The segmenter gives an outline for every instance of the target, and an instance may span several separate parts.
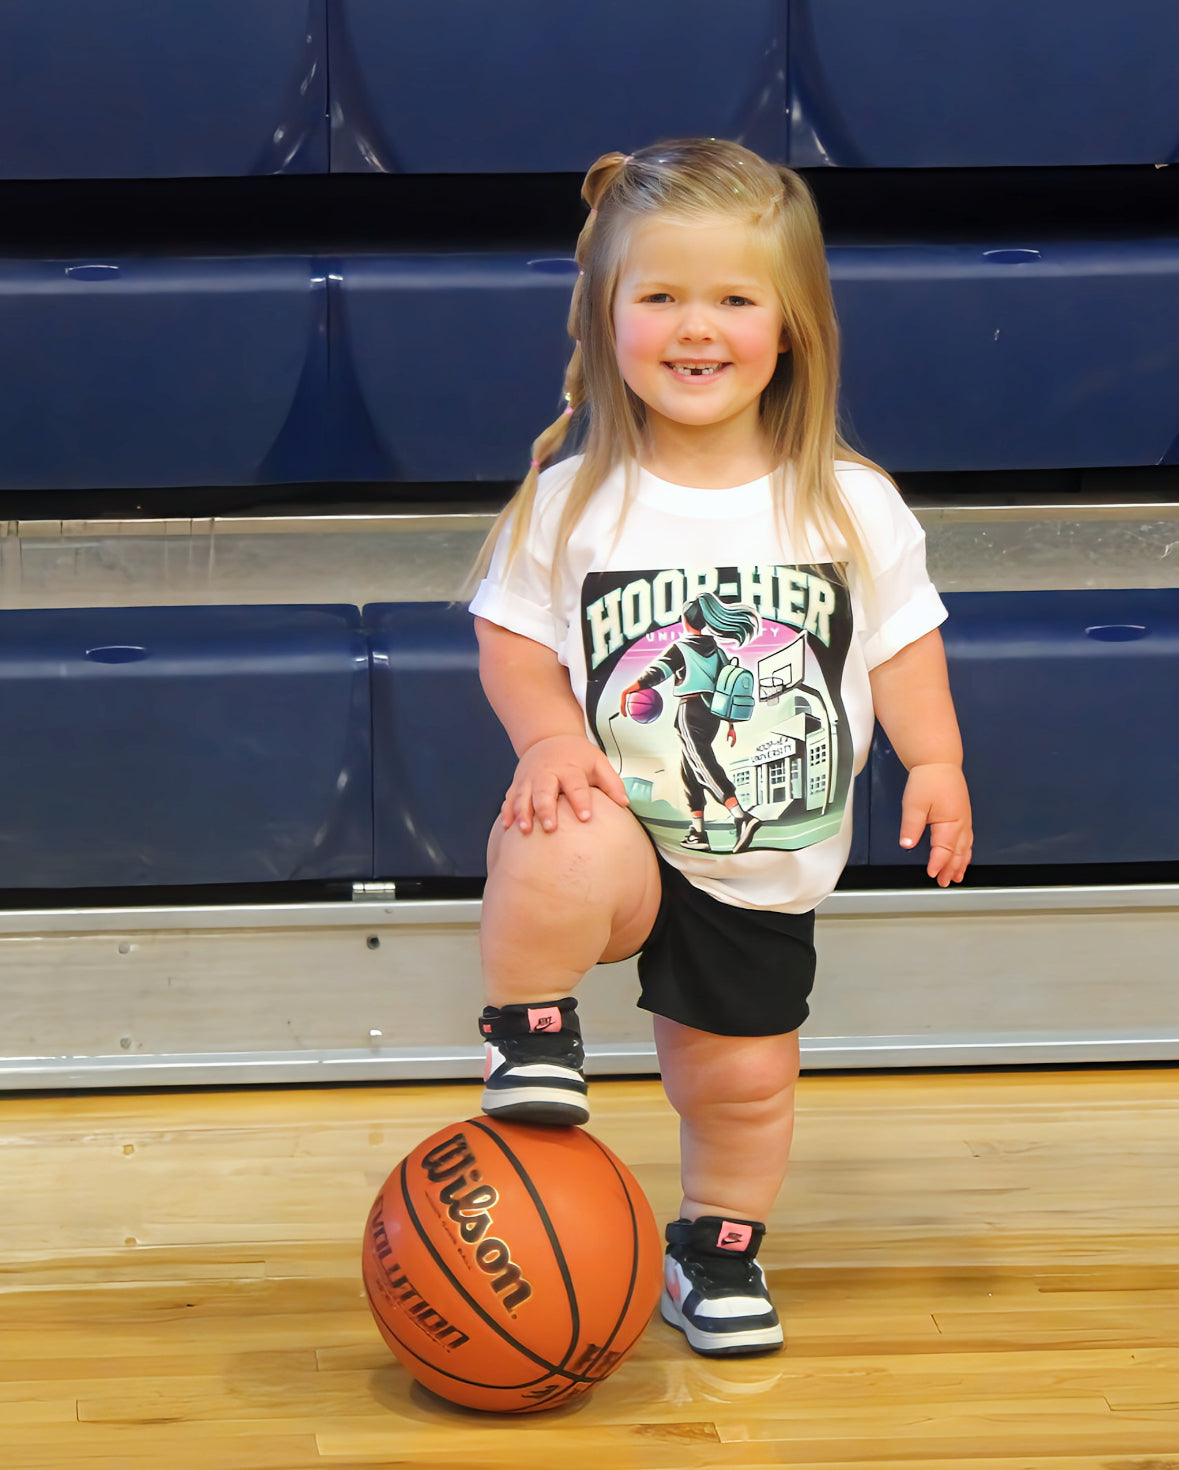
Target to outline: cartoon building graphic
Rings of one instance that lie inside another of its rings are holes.
[[[831,798],[836,767],[835,732],[825,699],[805,682],[806,636],[799,632],[785,644],[757,662],[758,700],[781,710],[772,736],[759,745],[751,761],[743,763],[742,781],[734,779],[742,805],[764,804],[780,811],[799,802],[808,811],[824,811]]]
[[[791,717],[783,722],[770,738],[760,743],[743,776],[744,782],[736,787],[743,806],[749,802],[781,811],[799,802],[809,811],[823,811],[829,802],[834,768],[830,723],[826,718],[800,706]]]
[[[754,765],[746,758],[735,762],[729,767],[730,774],[739,802],[747,810],[754,804],[757,798],[754,794],[755,784]]]
[[[825,809],[829,801],[833,774],[833,766],[829,725],[807,713],[803,718],[807,723],[804,737],[805,763],[806,806],[808,811]]]

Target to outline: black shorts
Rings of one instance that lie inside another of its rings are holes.
[[[814,911],[798,914],[740,908],[721,902],[699,889],[657,854],[663,893],[654,926],[637,958],[641,986],[640,1007],[696,1029],[729,1036],[763,1036],[784,1034],[797,1030],[809,1014],[808,998],[815,978]]]

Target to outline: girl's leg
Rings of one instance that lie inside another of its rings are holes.
[[[665,1089],[681,1120],[682,1215],[667,1227],[668,1248],[661,1310],[664,1319],[684,1333],[694,1350],[705,1355],[730,1355],[772,1351],[781,1345],[784,1337],[757,1256],[768,1216],[786,1172],[793,1129],[794,1093],[799,1061],[797,1032],[771,1037],[731,1038],[698,1031],[656,1016],[655,1031]]]
[[[591,820],[581,823],[562,798],[556,831],[547,834],[537,825],[526,837],[516,826],[506,831],[497,824],[488,844],[488,877],[484,892],[480,937],[485,1000],[494,1006],[548,1002],[570,995],[584,974],[598,962],[625,958],[639,950],[653,926],[660,902],[660,882],[654,850],[634,815],[595,789]]]
[[[764,1222],[777,1196],[786,1172],[793,1131],[795,1086],[799,1070],[798,1032],[766,1037],[730,1037],[699,1031],[657,1015],[655,1036],[665,1091],[680,1118],[683,1218],[694,1219],[702,1215],[734,1215]]]
[[[659,909],[661,886],[654,851],[634,816],[595,790],[590,821],[582,823],[562,800],[555,832],[497,828],[490,839],[480,942],[487,1003],[479,1024],[488,1050],[482,1106],[489,1114],[521,1121],[564,1125],[588,1120],[580,1027],[571,993],[583,976],[597,962],[622,959],[638,951],[650,932]]]

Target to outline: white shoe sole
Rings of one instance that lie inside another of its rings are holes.
[[[770,1352],[784,1344],[784,1334],[780,1323],[764,1327],[724,1333],[702,1332],[685,1319],[667,1289],[662,1294],[660,1309],[663,1320],[683,1333],[694,1351],[705,1356],[721,1356]]]
[[[588,1103],[566,1089],[531,1085],[517,1088],[485,1088],[482,1095],[481,1106],[486,1115],[514,1121],[562,1126],[583,1124],[589,1120]]]

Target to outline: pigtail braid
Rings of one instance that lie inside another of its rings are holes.
[[[564,408],[556,420],[543,431],[532,444],[529,477],[535,479],[537,474],[556,454],[565,442],[573,418],[584,405],[586,397],[582,367],[581,344],[577,337],[583,276],[579,277],[574,289],[567,321],[567,331],[574,340],[574,348],[566,368],[563,385]]]

